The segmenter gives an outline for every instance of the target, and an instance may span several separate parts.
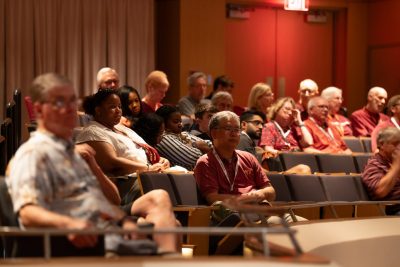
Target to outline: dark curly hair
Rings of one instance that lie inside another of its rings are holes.
[[[160,131],[162,126],[164,122],[163,118],[158,115],[154,113],[146,113],[138,119],[136,123],[133,128],[133,130],[145,140],[147,144],[151,145],[153,147],[157,145],[157,140],[160,134],[161,134]]]
[[[95,114],[95,108],[101,105],[108,97],[112,95],[116,95],[119,97],[117,91],[112,89],[101,89],[103,90],[99,90],[96,94],[88,96],[83,100],[82,106],[86,114],[88,114],[94,116]]]

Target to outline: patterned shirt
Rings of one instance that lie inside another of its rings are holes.
[[[305,126],[307,127],[313,139],[313,144],[311,147],[326,153],[334,153],[344,151],[348,148],[342,139],[340,134],[338,130],[332,125],[328,122],[324,128],[316,123],[312,118],[310,118],[304,121]]]
[[[272,122],[267,123],[263,129],[259,145],[260,147],[268,146],[272,147],[277,150],[282,151],[300,151],[299,142],[301,138],[301,132],[298,128],[293,125],[286,133],[282,133],[274,121],[270,121]]]
[[[191,135],[186,132],[182,132],[180,135],[166,132],[162,137],[161,141],[156,147],[160,155],[170,161],[171,165],[177,165],[185,168],[189,170],[193,169],[199,157],[204,154],[197,148],[192,144],[197,141],[203,140],[195,136]]]
[[[213,151],[211,151],[201,157],[198,161],[194,170],[195,177],[200,190],[204,197],[211,193],[226,194],[239,195],[247,193],[257,189],[261,189],[270,186],[270,181],[255,157],[249,153],[244,151],[236,150],[233,158],[230,162],[222,158],[221,159],[229,177],[229,182]],[[238,163],[237,173],[235,177],[235,170]],[[232,182],[234,184],[231,191]]]
[[[111,205],[104,195],[96,178],[92,173],[85,161],[75,152],[73,143],[56,137],[52,134],[37,131],[31,134],[31,138],[18,149],[11,165],[10,174],[6,179],[12,199],[14,211],[18,213],[22,207],[30,204],[39,206],[56,213],[66,215],[71,217],[89,220],[98,225],[103,222],[102,215],[107,215],[112,218],[121,218],[121,211],[115,206]]]
[[[397,178],[394,186],[387,196],[380,198],[376,196],[376,188],[379,181],[386,175],[389,170],[391,166],[391,162],[378,153],[369,159],[367,164],[362,174],[362,180],[364,185],[365,185],[369,195],[373,200],[400,200],[400,177]]]
[[[370,137],[373,130],[378,124],[380,120],[387,120],[390,118],[384,114],[380,113],[373,113],[369,111],[364,107],[364,108],[354,111],[351,116],[350,119],[352,125],[353,131],[354,136],[359,136]]]
[[[76,137],[76,143],[83,143],[91,141],[96,141],[105,142],[111,145],[114,149],[118,157],[121,157],[145,163],[147,163],[147,159],[146,152],[140,144],[146,144],[146,142],[137,134],[132,130],[120,124],[113,126],[120,132],[115,132],[101,124],[95,121],[91,121],[88,126],[84,128],[80,134]]]

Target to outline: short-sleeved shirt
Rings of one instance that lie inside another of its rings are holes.
[[[380,121],[376,127],[374,129],[371,134],[371,144],[372,152],[375,152],[377,148],[377,138],[380,131],[388,127],[396,127],[394,123],[390,120],[386,120],[388,121]]]
[[[307,127],[313,139],[313,145],[310,146],[325,153],[334,153],[344,151],[348,148],[342,139],[340,134],[338,130],[334,126],[327,122],[324,128],[320,126],[311,118],[304,121],[305,126]]]
[[[37,131],[32,133],[30,139],[20,147],[16,153],[10,169],[10,174],[6,179],[13,203],[14,212],[18,213],[22,207],[30,204],[39,206],[53,212],[76,218],[89,220],[98,225],[103,221],[101,214],[105,214],[112,218],[120,218],[122,212],[115,206],[111,205],[104,195],[97,180],[84,160],[75,152],[73,143],[56,137],[52,134]]]
[[[83,143],[91,141],[96,141],[105,142],[109,144],[113,147],[115,151],[117,156],[141,162],[147,163],[147,158],[145,150],[139,145],[147,143],[137,134],[132,130],[120,124],[114,126],[117,130],[124,133],[124,134],[119,133],[114,131],[95,121],[91,121],[82,131],[76,138],[76,143]]]
[[[377,187],[378,182],[385,176],[391,167],[391,162],[387,159],[378,153],[369,159],[367,164],[362,174],[362,180],[367,189],[369,196],[374,200],[400,200],[400,177],[397,177],[396,182],[393,188],[388,195],[382,198],[377,197],[375,192]]]
[[[204,197],[211,193],[241,195],[252,191],[270,186],[270,181],[255,157],[246,151],[235,150],[233,160],[230,162],[221,158],[229,177],[229,182],[213,151],[211,151],[199,158],[199,159],[194,170],[194,174],[198,185],[201,192]],[[236,168],[236,164],[238,164],[238,169],[236,179],[234,174]],[[233,180],[233,190],[231,190],[231,184]]]
[[[296,151],[300,150],[299,141],[301,138],[301,132],[299,128],[292,125],[288,131],[286,136],[283,135],[278,128],[276,122],[272,121],[267,123],[263,129],[260,141],[258,145],[262,147],[264,146],[268,146],[272,147],[277,150],[282,151]]]
[[[380,113],[373,113],[369,111],[364,107],[364,108],[354,111],[350,117],[351,125],[352,123],[353,132],[354,136],[359,136],[370,137],[373,130],[378,124],[380,120],[389,120],[389,117],[384,114]]]
[[[351,136],[354,134],[353,133],[350,120],[344,116],[339,114],[329,114],[328,119],[329,122],[334,126],[335,126],[341,135],[342,136]]]

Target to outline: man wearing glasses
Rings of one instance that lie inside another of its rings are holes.
[[[237,147],[238,150],[246,151],[256,156],[256,145],[255,140],[260,139],[265,119],[265,114],[257,111],[250,111],[250,110],[243,113],[240,117],[241,130],[239,143]]]
[[[313,144],[311,146],[304,148],[304,152],[313,153],[332,153],[351,154],[352,152],[346,145],[342,139],[340,133],[335,126],[328,122],[329,106],[328,102],[325,98],[321,97],[314,97],[309,100],[308,105],[308,110],[309,118],[303,122],[311,134],[313,140]]]
[[[211,119],[209,125],[209,129],[213,144],[214,149],[201,157],[199,159],[194,170],[194,174],[198,185],[202,194],[206,199],[209,204],[229,198],[233,195],[240,196],[244,196],[249,199],[259,202],[266,200],[271,201],[275,199],[275,191],[265,173],[255,157],[249,153],[244,151],[236,150],[237,145],[239,144],[241,131],[239,118],[235,113],[228,111],[224,111],[215,114]]]

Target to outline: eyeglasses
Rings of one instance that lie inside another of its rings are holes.
[[[104,81],[104,84],[110,85],[114,83],[114,84],[118,84],[119,82],[119,80],[115,79],[112,79]]]
[[[215,129],[225,130],[224,131],[237,134],[240,133],[241,129],[236,127],[232,127],[227,126],[223,127],[219,127]]]
[[[326,105],[319,105],[315,106],[318,107],[320,109],[328,109],[330,108]]]
[[[64,109],[68,107],[71,108],[76,108],[78,104],[78,100],[75,98],[69,100],[61,98],[57,98],[59,99],[49,100],[44,101],[41,103],[46,103],[50,104],[53,108],[58,109]]]
[[[258,126],[263,125],[263,121],[255,120],[251,121],[247,121],[245,122],[250,123],[256,126]]]

